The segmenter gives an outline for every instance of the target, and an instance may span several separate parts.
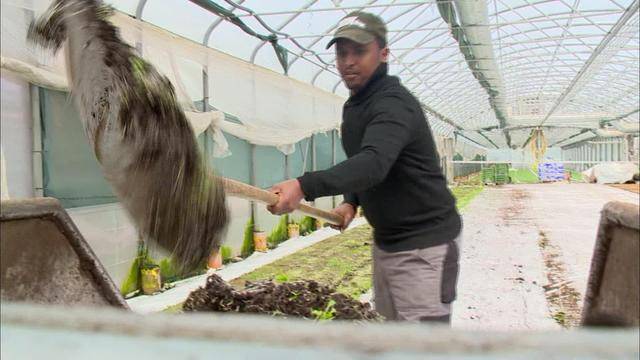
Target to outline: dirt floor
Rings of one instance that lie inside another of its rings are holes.
[[[487,187],[467,208],[464,215],[465,234],[462,246],[461,271],[458,287],[458,301],[454,302],[453,327],[472,329],[515,330],[536,330],[572,327],[578,324],[601,210],[608,201],[638,202],[637,195],[602,185],[557,183],[557,184],[511,185],[496,187]]]
[[[614,184],[608,185],[615,188],[624,190],[632,192],[637,194],[640,193],[640,183],[636,183],[632,184]]]

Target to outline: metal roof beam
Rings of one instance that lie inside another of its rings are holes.
[[[545,122],[560,108],[569,100],[573,97],[578,89],[580,82],[584,82],[588,79],[586,76],[593,76],[593,67],[601,55],[607,48],[610,43],[633,16],[636,16],[639,8],[639,0],[634,0],[634,1],[623,14],[618,21],[597,47],[589,58],[565,90],[558,98],[546,115],[540,124],[541,126]]]

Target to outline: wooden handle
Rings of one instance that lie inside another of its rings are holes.
[[[249,200],[257,201],[271,205],[275,205],[279,199],[278,195],[262,189],[234,180],[228,178],[220,177],[226,193],[232,196],[238,197]],[[301,212],[316,218],[320,218],[334,225],[340,225],[344,222],[342,216],[326,211],[306,205],[302,204],[297,210]]]

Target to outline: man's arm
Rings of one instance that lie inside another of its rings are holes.
[[[413,140],[417,133],[417,127],[415,123],[415,115],[400,98],[391,97],[380,100],[374,107],[374,117],[365,129],[360,151],[354,156],[326,170],[306,173],[298,179],[306,200],[311,201],[319,197],[332,195],[353,193],[365,190],[378,184],[384,180],[403,148]]]

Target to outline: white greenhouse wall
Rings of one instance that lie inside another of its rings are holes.
[[[33,181],[32,148],[33,143],[32,130],[33,125],[29,83],[9,73],[3,71],[0,77],[1,101],[0,134],[0,144],[2,151],[3,162],[2,175],[2,191],[3,197],[14,198],[26,198],[33,197]]]

